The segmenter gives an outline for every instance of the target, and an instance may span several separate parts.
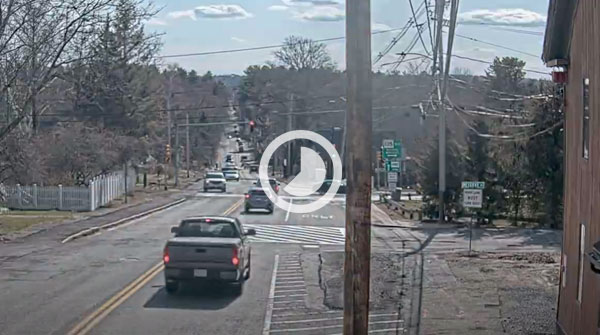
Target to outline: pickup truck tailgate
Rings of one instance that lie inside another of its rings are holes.
[[[183,237],[177,237],[168,241],[167,245],[171,262],[218,263],[230,263],[233,255],[233,249],[239,247],[239,239],[235,238],[201,238],[195,237],[191,238]]]

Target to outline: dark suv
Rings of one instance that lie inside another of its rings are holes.
[[[254,187],[248,190],[248,193],[245,194],[245,212],[248,213],[253,209],[259,209],[268,210],[269,214],[273,213],[273,204],[267,196],[262,188]]]

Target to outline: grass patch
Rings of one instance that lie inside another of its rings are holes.
[[[48,211],[11,211],[4,214],[0,214],[0,234],[4,234],[13,232],[17,232],[27,228],[33,225],[45,223],[51,223],[73,218],[73,214],[70,212]]]

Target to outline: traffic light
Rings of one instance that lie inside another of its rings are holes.
[[[250,131],[253,132],[255,127],[255,123],[252,119],[250,122],[249,120]]]
[[[171,159],[171,147],[168,143],[166,146],[165,155],[165,163],[170,163]]]

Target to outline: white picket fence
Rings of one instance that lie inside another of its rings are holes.
[[[3,186],[3,195],[0,199],[0,204],[11,209],[30,210],[54,210],[77,211],[93,211],[108,204],[115,199],[122,197],[125,192],[125,177],[124,170],[94,177],[87,187],[68,186],[40,186],[36,185],[26,186],[19,185],[13,186]],[[129,169],[127,176],[127,189],[129,194],[133,192],[136,182],[136,175],[134,169]]]

